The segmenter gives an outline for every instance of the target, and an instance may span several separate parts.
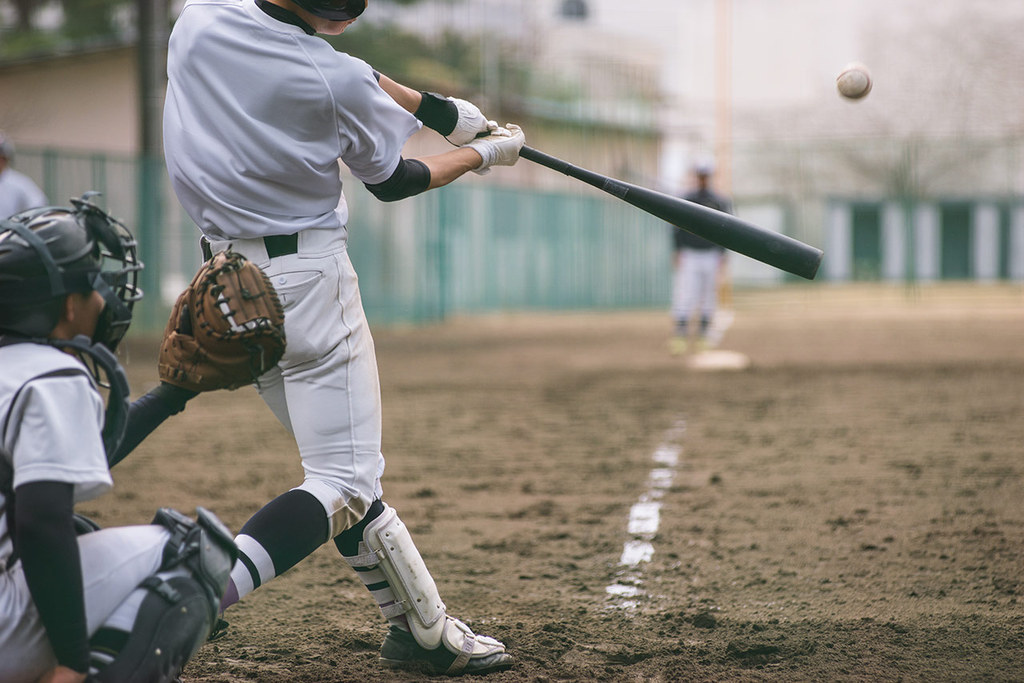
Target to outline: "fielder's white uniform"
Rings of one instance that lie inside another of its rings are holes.
[[[278,367],[260,380],[260,393],[282,423],[294,433],[306,475],[301,487],[319,500],[331,521],[331,537],[362,519],[373,499],[381,495],[379,478],[382,473],[380,392],[374,348],[362,307],[356,277],[346,251],[348,215],[339,174],[339,157],[359,180],[371,184],[383,182],[395,171],[405,142],[422,125],[379,87],[369,64],[337,51],[321,38],[267,16],[250,0],[191,0],[182,11],[170,40],[169,83],[164,118],[165,157],[178,200],[217,250],[230,246],[266,270],[284,305],[287,350]],[[298,253],[269,258],[261,237],[298,233]],[[240,82],[252,89],[252,101],[246,100],[246,89],[233,87]],[[260,40],[238,40],[238,36],[259,34]],[[200,64],[217,64],[217,69],[195,69]],[[288,93],[269,101],[266,92]],[[285,106],[265,106],[267,102],[289,103]],[[245,553],[245,538],[237,539]]]
[[[0,348],[0,445],[13,476],[12,489],[29,482],[50,481],[74,484],[74,502],[93,500],[108,491],[112,485],[101,436],[104,413],[103,402],[87,369],[74,357],[55,348],[35,343],[20,343]],[[101,625],[130,632],[145,592],[135,587],[160,569],[163,550],[170,535],[163,527],[150,525],[105,529],[78,537],[88,633],[93,634]],[[0,492],[0,682],[13,683],[33,681],[57,663],[29,591],[20,561],[9,562],[14,551],[7,517],[9,500]]]
[[[696,313],[703,318],[712,318],[717,310],[718,302],[718,275],[721,269],[723,254],[722,249],[682,249],[680,254],[681,264],[674,269],[671,310],[674,320],[685,320]]]
[[[46,196],[32,180],[26,175],[9,167],[0,172],[0,220],[28,209],[46,206],[48,202]]]

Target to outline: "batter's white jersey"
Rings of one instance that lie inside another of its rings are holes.
[[[362,182],[374,184],[387,180],[397,167],[403,145],[422,125],[379,87],[368,64],[338,51],[321,38],[267,16],[252,0],[189,0],[177,20],[169,42],[167,95],[164,113],[164,151],[171,180],[179,200],[200,229],[214,240],[296,233],[308,229],[343,229],[348,219],[337,160],[341,159]]]

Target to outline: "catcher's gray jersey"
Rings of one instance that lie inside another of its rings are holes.
[[[379,87],[369,64],[338,51],[320,37],[308,35],[298,27],[271,19],[250,0],[189,0],[177,20],[169,43],[168,66],[169,82],[164,114],[164,143],[167,165],[178,199],[203,232],[215,240],[295,233],[310,228],[343,229],[348,219],[339,172],[339,157],[359,180],[372,184],[383,182],[396,170],[405,141],[422,125]]]
[[[104,417],[104,405],[87,370],[76,358],[53,347],[31,342],[0,347],[0,442],[5,457],[13,473],[12,489],[24,483],[39,481],[58,481],[75,485],[75,502],[93,499],[109,490],[112,484],[100,431]],[[0,567],[5,563],[12,550],[5,512],[7,500],[0,491]]]

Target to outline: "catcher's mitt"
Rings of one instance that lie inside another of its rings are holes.
[[[217,253],[201,267],[188,287],[179,296],[171,313],[160,349],[158,371],[162,381],[197,392],[237,388],[250,384],[279,361],[285,350],[284,313],[278,296],[266,274],[255,264],[236,252],[229,250]]]

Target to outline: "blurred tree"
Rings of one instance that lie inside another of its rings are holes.
[[[326,38],[337,49],[365,60],[379,71],[413,87],[448,92],[465,93],[479,84],[479,55],[475,38],[466,38],[447,31],[436,45],[419,36],[407,33],[393,25],[366,22],[357,24],[340,36]],[[418,0],[403,0],[407,3]]]
[[[64,15],[63,34],[72,41],[99,39],[114,37],[118,34],[118,28],[114,20],[115,12],[118,8],[131,4],[129,0],[61,0]]]
[[[10,4],[14,6],[16,17],[16,28],[20,31],[27,31],[31,30],[33,12],[42,4],[42,0],[10,0]]]

